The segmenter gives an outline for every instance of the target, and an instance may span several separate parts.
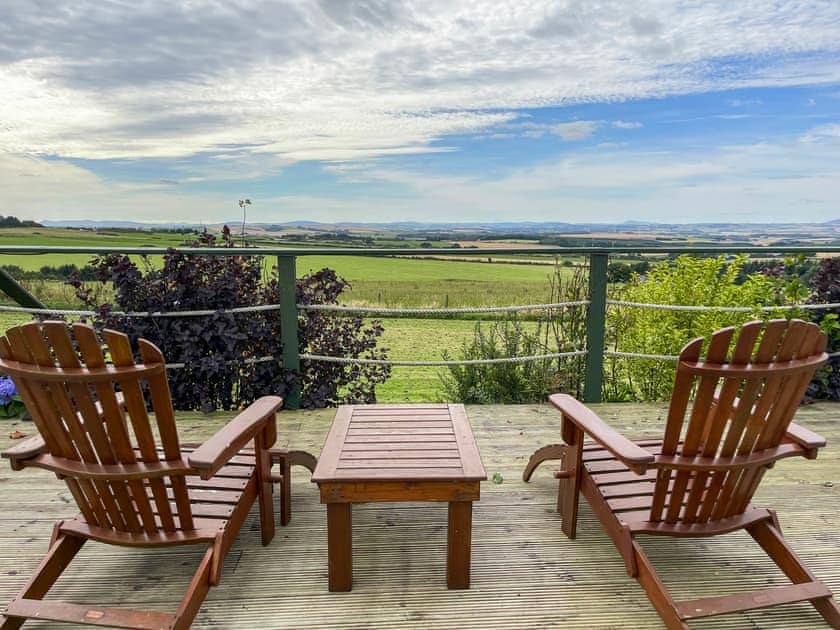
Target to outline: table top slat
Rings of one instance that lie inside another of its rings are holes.
[[[416,436],[411,436],[419,439],[411,441],[377,443],[377,442],[360,442],[345,441],[343,452],[344,454],[374,450],[418,450],[431,451],[433,450],[442,451],[453,449],[457,451],[457,445],[452,441],[448,443],[444,442],[438,442],[424,441]]]
[[[481,460],[479,451],[465,409],[463,405],[450,405],[450,411],[456,436],[456,440],[461,456],[465,476],[470,477],[480,476],[486,479],[486,473]]]
[[[456,472],[462,469],[440,467],[432,468],[408,468],[392,469],[374,468],[338,469],[330,481],[395,481],[402,482],[416,480],[434,480],[438,481],[455,480],[463,480],[463,475]]]
[[[443,450],[395,450],[391,449],[387,450],[379,450],[349,451],[345,449],[342,453],[342,460],[362,460],[391,458],[398,459],[421,459],[433,456],[440,459],[457,458],[461,457],[457,449]]]
[[[453,468],[462,469],[460,458],[456,457],[454,458],[430,458],[422,459],[418,458],[398,459],[390,459],[386,458],[378,459],[356,460],[350,460],[342,459],[339,464],[337,469],[341,470],[359,468],[380,468],[384,469],[405,468]]]
[[[357,428],[351,424],[347,433],[348,436],[372,435],[445,435],[455,436],[455,434],[451,426],[446,428],[424,427],[381,428]]]

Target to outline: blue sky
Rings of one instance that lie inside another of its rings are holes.
[[[249,220],[394,221],[530,221],[799,222],[840,219],[840,3],[833,0],[715,2],[530,0],[472,2],[465,0],[301,0],[297,2],[167,2],[125,3],[81,0],[43,8],[29,1],[10,0],[0,10],[0,212],[33,219],[232,220],[239,216],[238,198],[250,197]]]

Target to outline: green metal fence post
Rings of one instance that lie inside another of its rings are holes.
[[[4,270],[0,268],[0,289],[21,306],[29,308],[48,308],[23,287],[9,274]]]
[[[587,348],[584,389],[584,401],[590,403],[600,402],[601,398],[603,375],[603,364],[605,344],[605,332],[608,254],[604,253],[590,253],[589,298],[590,302],[587,311]]]
[[[282,357],[284,368],[299,372],[300,360],[298,346],[298,316],[296,300],[296,258],[292,255],[284,256],[280,255],[277,260],[281,330]],[[284,407],[290,409],[298,409],[300,401],[300,388],[294,388],[286,397]]]

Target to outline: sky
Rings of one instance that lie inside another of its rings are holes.
[[[496,221],[821,222],[840,218],[840,0],[635,0],[297,0],[288,2],[179,0],[109,1],[0,0],[0,214],[38,220],[232,221],[242,217],[238,200],[249,197],[248,221]]]

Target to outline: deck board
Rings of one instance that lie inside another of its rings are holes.
[[[559,441],[559,416],[548,405],[470,406],[467,410],[488,476],[502,474],[502,484],[482,483],[482,499],[474,504],[471,589],[464,591],[446,590],[446,506],[426,503],[369,504],[353,509],[354,581],[352,593],[327,592],[326,513],[306,469],[293,469],[293,521],[265,548],[260,545],[256,511],[250,516],[225,563],[221,584],[210,592],[195,621],[194,628],[593,628],[662,628],[662,624],[636,581],[626,576],[622,560],[583,501],[577,541],[569,541],[561,534],[555,509],[556,483],[549,463],[538,470],[530,484],[521,483],[521,473],[529,455],[539,446]],[[788,541],[812,569],[836,594],[840,588],[840,404],[822,403],[801,408],[795,421],[827,437],[829,444],[814,462],[795,458],[779,462],[767,475],[754,502],[776,509]],[[52,592],[69,601],[174,610],[201,555],[200,549],[130,550],[89,543]],[[30,575],[47,546],[53,520],[75,514],[67,488],[46,471],[12,472],[4,461],[0,467],[0,606],[5,605]],[[645,548],[677,598],[686,599],[784,583],[784,578],[743,531],[714,539],[678,540],[644,539]],[[807,603],[695,621],[692,628],[818,628],[827,627]],[[279,413],[278,445],[319,453],[335,410]],[[666,408],[660,405],[603,404],[595,406],[602,417],[630,436],[660,437]],[[180,414],[179,426],[182,442],[199,442],[211,435],[229,415]],[[34,431],[29,423],[1,420],[0,449],[12,444],[7,435],[13,430]],[[44,622],[30,624],[34,628],[65,628],[69,626]]]

